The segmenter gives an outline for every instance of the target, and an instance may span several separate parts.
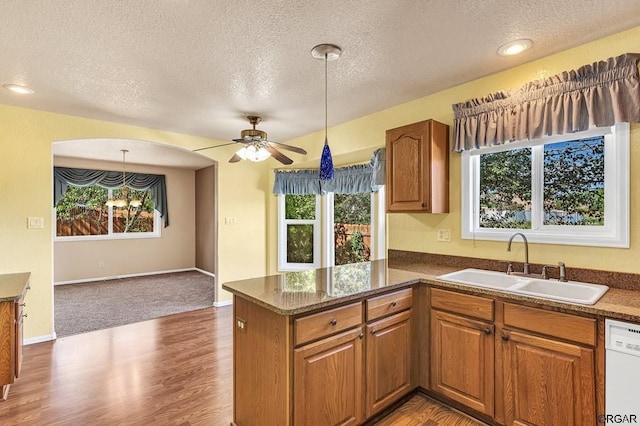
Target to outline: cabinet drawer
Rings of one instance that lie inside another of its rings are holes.
[[[362,303],[356,303],[306,316],[294,320],[295,345],[300,345],[309,341],[318,339],[343,330],[360,325],[362,322]]]
[[[431,288],[431,307],[472,317],[489,321],[493,321],[494,315],[494,301],[491,299],[439,289]]]
[[[504,322],[505,326],[510,326],[576,342],[594,346],[596,342],[596,320],[591,318],[586,318],[568,314],[506,303],[504,305]]]
[[[413,302],[413,290],[410,288],[390,293],[380,296],[368,299],[366,302],[367,322],[373,320],[392,314],[405,310],[411,307]]]

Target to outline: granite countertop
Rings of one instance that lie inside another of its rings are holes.
[[[0,302],[11,301],[18,300],[22,295],[26,286],[27,286],[30,276],[29,271],[24,273],[0,274]]]
[[[624,289],[612,288],[594,305],[582,305],[528,296],[444,281],[437,276],[465,268],[434,264],[399,261],[378,260],[374,261],[296,272],[289,272],[277,275],[231,282],[223,284],[223,289],[282,315],[295,315],[385,292],[395,288],[401,288],[418,283],[425,283],[437,288],[447,288],[498,297],[504,300],[521,301],[573,311],[632,321],[640,322],[640,291]]]

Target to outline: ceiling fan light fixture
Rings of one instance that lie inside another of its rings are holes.
[[[235,153],[243,160],[248,160],[254,162],[260,162],[267,159],[272,155],[263,147],[258,147],[255,145],[247,145]]]
[[[14,84],[5,84],[2,86],[6,89],[18,94],[25,95],[34,94],[35,92],[34,90],[29,87],[24,85]]]
[[[311,53],[314,58],[323,60],[325,65],[325,140],[320,161],[319,174],[319,180],[334,180],[334,169],[331,152],[329,147],[328,140],[328,81],[327,62],[337,60],[340,56],[342,51],[338,46],[331,44],[321,44],[314,47],[311,51]]]

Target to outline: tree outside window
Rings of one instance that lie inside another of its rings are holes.
[[[126,195],[127,201],[137,197],[143,204],[139,207],[110,208],[106,204],[108,197],[118,198],[122,196],[122,191],[118,189],[113,191],[96,185],[87,187],[69,186],[64,196],[56,206],[56,237],[107,236],[116,234],[147,233],[153,233],[156,215],[150,191],[138,191],[127,188]]]

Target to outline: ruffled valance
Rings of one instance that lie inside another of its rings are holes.
[[[122,172],[61,167],[54,167],[54,207],[63,198],[67,190],[69,184],[82,187],[97,185],[109,189],[116,189],[122,187]],[[126,173],[125,180],[126,186],[137,190],[150,190],[152,198],[155,204],[155,208],[161,215],[163,219],[165,228],[169,225],[168,208],[166,189],[165,175],[160,175],[137,173]]]
[[[454,152],[501,144],[517,140],[536,139],[547,136],[583,131],[593,127],[611,126],[619,122],[640,122],[640,87],[638,75],[639,54],[628,53],[623,55],[588,65],[541,80],[527,83],[515,92],[500,92],[478,99],[473,99],[453,105],[454,117]]]
[[[275,170],[275,180],[273,190],[274,194],[304,195],[309,194],[325,194],[329,192],[340,194],[349,194],[377,192],[380,185],[384,184],[384,171],[385,165],[384,158],[384,147],[375,151],[370,163],[337,168],[334,169],[334,180],[320,180],[318,169],[296,170]]]

